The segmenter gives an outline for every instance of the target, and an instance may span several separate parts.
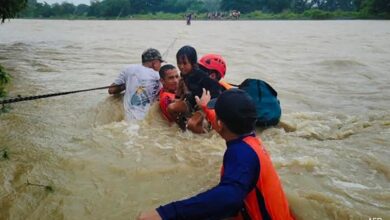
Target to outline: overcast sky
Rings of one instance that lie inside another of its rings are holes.
[[[37,0],[37,2],[42,2],[40,3],[47,2],[48,4],[61,3],[65,1],[71,3],[75,5],[84,4],[90,5],[90,0]]]

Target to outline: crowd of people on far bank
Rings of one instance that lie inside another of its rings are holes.
[[[229,19],[238,20],[240,18],[241,14],[241,12],[237,10],[233,10],[229,12],[224,12],[220,11],[212,12],[207,13],[207,18],[210,20],[220,20]]]
[[[212,12],[207,13],[207,19],[210,20],[236,20],[240,19],[241,13],[241,12],[237,10],[233,10],[229,12],[218,11]],[[192,19],[196,18],[196,15],[193,13],[191,12],[184,15],[187,25],[191,25],[191,23]]]
[[[226,63],[223,57],[217,54],[206,54],[198,61],[197,53],[194,47],[186,45],[179,49],[176,55],[177,67],[171,64],[162,65],[164,61],[158,50],[151,48],[143,52],[141,57],[142,63],[130,65],[122,71],[108,90],[109,94],[118,94],[125,90],[124,101],[124,106],[128,119],[139,120],[144,118],[151,105],[158,99],[163,117],[170,122],[176,122],[182,130],[188,129],[195,133],[204,133],[213,128],[226,142],[226,149],[223,159],[220,182],[213,188],[187,199],[173,202],[160,206],[153,210],[140,213],[138,220],[177,219],[265,219],[278,219],[283,220],[294,219],[277,173],[267,152],[260,138],[256,136],[255,127],[257,116],[255,103],[248,93],[223,81],[226,71]]]

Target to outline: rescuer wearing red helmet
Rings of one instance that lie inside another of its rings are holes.
[[[205,71],[209,73],[210,78],[211,78],[218,81],[225,76],[227,67],[226,63],[224,59],[221,55],[215,54],[205,54],[199,61],[200,68]]]
[[[209,77],[214,80],[218,82],[223,89],[226,90],[233,88],[233,86],[223,80],[226,74],[227,67],[225,59],[219,54],[214,54],[210,53],[205,55],[200,59],[198,63],[200,69],[208,73]],[[193,116],[193,120],[188,124],[188,128],[192,131],[200,131],[204,130],[203,127],[208,127],[207,124],[211,125],[212,128],[215,128],[215,114],[214,110],[202,108],[202,106],[198,104],[202,109],[204,111],[198,113]],[[197,96],[196,99],[200,99]],[[204,120],[206,118],[207,122]]]
[[[199,65],[200,69],[201,69],[209,74],[209,77],[215,80],[226,90],[232,88],[232,86],[228,83],[221,79],[224,78],[226,74],[227,66],[225,60],[221,55],[215,54],[205,54],[199,61]]]

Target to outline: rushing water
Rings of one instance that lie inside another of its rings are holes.
[[[227,81],[237,84],[247,78],[259,78],[268,82],[278,91],[283,110],[282,125],[258,133],[265,143],[282,180],[291,207],[298,219],[367,219],[375,217],[390,220],[390,21],[194,21],[190,27],[183,21],[93,21],[13,20],[0,25],[0,62],[13,75],[13,82],[9,87],[9,95],[15,97],[68,91],[109,85],[126,64],[140,62],[140,55],[145,48],[154,47],[166,54],[166,59],[175,65],[175,52],[183,45],[193,45],[200,55],[211,52],[223,54],[228,64]],[[11,104],[8,113],[0,114],[0,150],[5,149],[10,159],[0,159],[0,219],[134,219],[141,210],[150,209],[173,200],[177,200],[205,190],[217,183],[224,148],[224,141],[214,132],[197,136],[189,132],[182,133],[176,126],[169,126],[159,115],[158,108],[154,106],[145,120],[138,122],[124,122],[121,97],[110,97],[105,89],[89,92]],[[42,187],[27,185],[27,180],[31,183],[51,186],[54,191],[50,192]]]

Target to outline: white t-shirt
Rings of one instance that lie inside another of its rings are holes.
[[[122,71],[114,82],[117,85],[126,84],[125,96],[123,102],[127,120],[131,120],[134,119],[139,120],[143,119],[148,111],[150,106],[156,99],[159,91],[161,87],[159,73],[153,69],[146,67],[141,64],[134,64],[128,66]]]

